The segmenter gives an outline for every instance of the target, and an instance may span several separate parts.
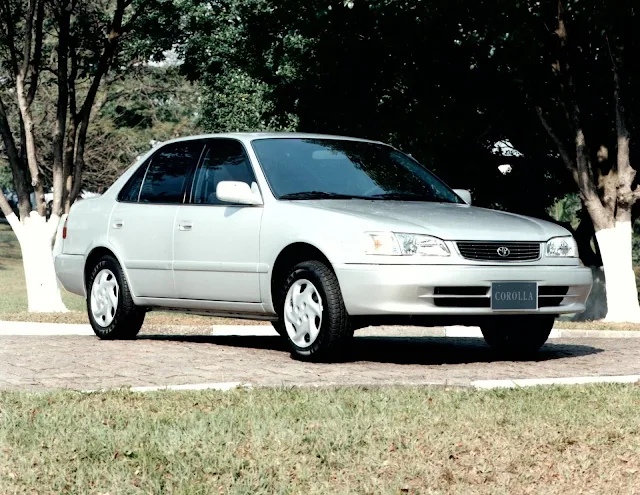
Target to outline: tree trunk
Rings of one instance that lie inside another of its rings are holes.
[[[632,260],[632,229],[631,222],[616,222],[613,227],[598,230],[595,234],[599,245],[605,276],[606,297],[608,310],[605,320],[613,322],[640,322],[640,305],[638,301],[638,294]]]
[[[34,131],[34,124],[30,106],[28,105],[23,75],[18,74],[16,78],[17,96],[21,116],[24,123],[24,132],[27,163],[31,178],[36,201],[36,206],[38,214],[43,217],[46,215],[46,203],[44,197],[44,190],[42,176],[38,167]]]
[[[62,300],[53,263],[52,245],[59,221],[59,217],[52,215],[49,221],[35,212],[31,213],[22,223],[14,214],[6,216],[17,237],[22,254],[28,300],[28,312],[68,312]]]

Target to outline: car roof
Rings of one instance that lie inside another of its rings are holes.
[[[370,140],[366,139],[336,135],[312,133],[286,132],[235,132],[231,133],[217,133],[186,136],[165,141],[157,144],[156,148],[170,143],[191,140],[211,138],[227,138],[239,140],[247,143],[255,140],[266,139],[285,139],[289,138],[306,139],[322,139],[347,140],[383,144],[379,141]]]

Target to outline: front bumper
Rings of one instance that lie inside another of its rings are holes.
[[[380,315],[451,316],[505,314],[558,314],[583,312],[592,286],[592,274],[589,268],[578,266],[549,266],[445,265],[389,265],[343,264],[334,267],[341,289],[347,311],[353,316]],[[539,290],[539,308],[535,310],[505,311],[494,312],[490,307],[491,282],[537,282]]]

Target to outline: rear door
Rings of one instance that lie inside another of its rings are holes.
[[[109,241],[114,247],[127,271],[133,294],[139,297],[172,298],[176,297],[172,266],[173,262],[173,244],[174,224],[179,205],[183,202],[189,180],[197,163],[204,145],[202,139],[172,143],[164,146],[151,156],[131,178],[121,191],[111,216],[109,228]]]
[[[232,139],[217,138],[208,140],[202,160],[196,171],[190,196],[179,208],[176,219],[174,247],[174,272],[178,298],[215,301],[261,303],[258,272],[260,228],[263,210],[262,206],[252,206],[234,205],[221,202],[216,195],[217,184],[222,181],[243,181],[256,190],[258,188],[252,168],[242,143]]]

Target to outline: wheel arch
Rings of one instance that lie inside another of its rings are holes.
[[[279,289],[286,279],[289,269],[302,261],[315,260],[323,262],[333,271],[332,264],[326,255],[317,247],[307,242],[295,242],[283,248],[277,256],[271,271],[270,291],[271,304],[277,314],[278,310],[278,299]]]
[[[99,259],[106,255],[113,256],[120,266],[130,288],[131,286],[128,275],[124,266],[119,258],[112,249],[102,245],[93,247],[87,255],[84,267],[83,280],[86,294],[89,294],[88,286],[88,279],[95,264]]]

